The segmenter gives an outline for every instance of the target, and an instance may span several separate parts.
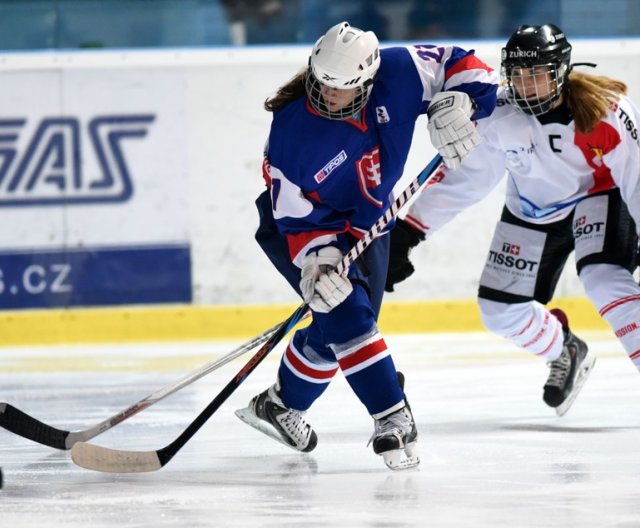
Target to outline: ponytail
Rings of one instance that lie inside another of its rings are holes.
[[[583,134],[590,134],[595,127],[608,113],[612,105],[618,102],[620,96],[627,93],[626,83],[603,76],[599,76],[573,71],[569,74],[565,90],[565,96],[567,104],[573,115],[576,131]]]

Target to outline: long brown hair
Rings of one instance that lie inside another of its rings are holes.
[[[307,70],[306,68],[301,71],[284,85],[279,88],[274,96],[265,100],[264,105],[265,110],[273,112],[282,108],[294,100],[298,99],[306,94],[305,87],[305,79]]]
[[[606,116],[612,105],[618,101],[621,95],[627,94],[627,86],[624,82],[612,79],[608,77],[588,74],[572,71],[569,75],[565,95],[568,106],[573,115],[576,131],[583,134],[591,133],[597,124]]]

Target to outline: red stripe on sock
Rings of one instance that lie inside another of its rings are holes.
[[[383,338],[369,344],[339,360],[340,368],[344,371],[366,361],[377,354],[387,349],[388,348]]]
[[[527,348],[537,343],[548,331],[550,329],[548,328],[549,324],[549,314],[550,313],[546,312],[544,318],[542,327],[534,337],[528,342],[521,346]],[[552,339],[552,344],[557,336],[558,332],[558,328],[556,327],[554,336]],[[544,353],[542,352],[536,355]]]
[[[556,327],[553,338],[547,348],[546,348],[542,351],[536,354],[538,356],[542,356],[548,353],[549,351],[555,343],[558,338],[559,334],[559,327]]]
[[[509,336],[509,338],[513,338],[523,334],[532,324],[534,322],[535,316],[532,316],[529,321],[524,327],[522,330],[511,336]]]
[[[629,355],[630,359],[633,360],[638,359],[636,358],[640,357],[640,350],[638,350],[633,353]]]
[[[330,370],[320,370],[314,369],[308,366],[299,359],[291,349],[291,347],[287,347],[286,352],[286,356],[290,364],[300,373],[312,378],[322,380],[330,380],[334,376],[338,369],[337,367]]]
[[[610,303],[604,307],[599,311],[600,315],[602,316],[609,311],[625,303],[640,300],[640,295],[636,294],[618,299]]]

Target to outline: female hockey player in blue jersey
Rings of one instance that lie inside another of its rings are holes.
[[[313,47],[307,68],[279,89],[264,105],[274,115],[264,159],[263,172],[268,188],[256,201],[261,217],[256,238],[277,269],[312,308],[313,322],[295,333],[282,357],[276,384],[254,398],[239,414],[248,423],[297,450],[308,452],[315,448],[318,438],[303,416],[339,369],[374,420],[373,448],[391,468],[410,467],[419,463],[414,448],[418,432],[390,354],[376,323],[384,289],[388,259],[389,235],[378,237],[344,278],[333,271],[344,255],[389,207],[391,191],[402,175],[419,115],[428,113],[430,138],[448,166],[455,168],[478,141],[473,120],[488,116],[495,107],[498,76],[472,53],[453,46],[420,45],[380,49],[377,37],[342,22],[331,28]]]

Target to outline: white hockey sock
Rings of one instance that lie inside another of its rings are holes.
[[[558,320],[542,305],[536,301],[510,304],[486,300],[482,298],[478,300],[483,322],[489,330],[504,337],[519,347],[524,349],[528,352],[542,358],[546,361],[554,361],[560,354],[563,347],[563,336],[562,327]]]
[[[631,273],[619,266],[604,264],[595,264],[584,267],[580,274],[580,278],[590,299],[599,311],[600,315],[604,318],[611,327],[635,366],[640,372],[640,287],[635,281]]]

